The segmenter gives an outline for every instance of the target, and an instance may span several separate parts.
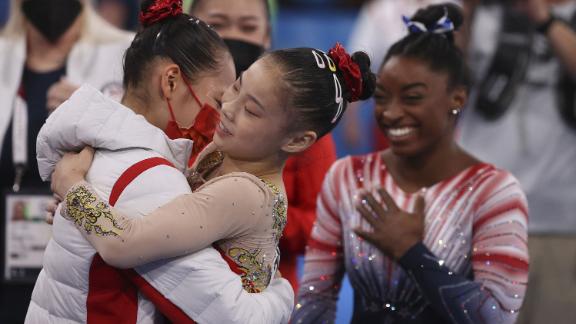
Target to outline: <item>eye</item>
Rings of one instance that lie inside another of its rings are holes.
[[[374,97],[373,97],[376,102],[379,103],[384,103],[390,100],[390,95],[383,93],[375,93]]]
[[[244,25],[240,26],[241,31],[245,33],[254,33],[258,28],[258,26],[256,25]]]
[[[211,26],[213,29],[217,30],[221,30],[225,28],[226,26],[226,25],[223,21],[217,20],[213,21],[207,21],[207,24]]]
[[[416,104],[420,102],[424,97],[422,95],[418,95],[414,94],[416,95],[407,95],[403,97],[403,101],[409,104]]]
[[[250,116],[255,117],[259,117],[259,115],[255,113],[251,110],[246,107],[244,109]]]
[[[220,110],[222,107],[222,101],[217,99],[215,99],[216,104],[218,109]]]

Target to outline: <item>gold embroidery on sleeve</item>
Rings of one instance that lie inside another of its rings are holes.
[[[83,185],[79,185],[68,192],[66,196],[66,208],[65,215],[69,218],[80,228],[84,230],[88,234],[93,234],[100,236],[118,236],[123,229],[114,218],[111,212],[109,205],[104,202],[95,194]]]

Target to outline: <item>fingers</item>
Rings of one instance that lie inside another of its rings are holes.
[[[367,193],[367,194],[362,195],[362,202],[366,201],[366,204],[363,203],[363,205],[368,205],[370,209],[374,212],[376,217],[383,217],[386,215],[386,211],[383,207],[382,204],[377,201],[371,193]]]
[[[385,189],[381,188],[377,190],[379,194],[386,207],[389,212],[397,212],[400,210],[394,201],[390,196]]]
[[[414,209],[414,213],[421,214],[423,215],[425,211],[425,199],[423,194],[419,194],[416,200]]]
[[[274,277],[275,279],[279,279],[282,278],[282,275],[280,271],[278,270],[277,270]]]
[[[376,236],[374,235],[375,234],[370,232],[364,231],[358,228],[357,228],[353,230],[355,231],[354,232],[360,237],[371,244],[376,246],[377,240]]]
[[[56,198],[51,199],[49,203],[46,205],[45,212],[46,210],[45,216],[45,220],[48,224],[52,225],[54,220],[54,216],[58,207],[58,205],[60,202],[59,198],[54,197]]]
[[[57,208],[58,204],[58,202],[54,199],[52,199],[47,205],[45,209],[48,212],[54,214]]]
[[[52,85],[49,89],[47,93],[47,108],[50,113],[54,110],[70,97],[79,87],[71,83],[63,76],[60,81]]]
[[[365,204],[361,203],[358,203],[356,207],[361,216],[374,228],[377,227],[377,219],[372,212]]]
[[[50,225],[53,225],[54,218],[54,214],[47,212],[45,214],[45,222]]]

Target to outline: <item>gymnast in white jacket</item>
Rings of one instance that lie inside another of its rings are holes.
[[[202,147],[214,129],[218,114],[214,110],[225,88],[234,81],[235,73],[231,57],[217,34],[201,21],[176,12],[162,18],[160,8],[143,12],[147,26],[137,36],[126,54],[124,83],[126,91],[121,105],[86,84],[48,118],[37,139],[38,162],[41,176],[48,181],[55,164],[65,151],[75,150],[87,144],[99,148],[87,179],[98,193],[118,209],[136,216],[143,216],[180,195],[190,193],[190,188],[183,174],[192,156],[192,145]],[[26,319],[26,323],[74,323],[97,322],[124,323],[154,323],[162,320],[162,315],[173,322],[224,323],[276,323],[287,322],[293,306],[293,292],[287,281],[275,278],[262,294],[249,294],[243,289],[242,282],[216,250],[209,247],[182,258],[168,259],[123,271],[111,267],[104,262],[97,252],[72,224],[57,216],[53,226],[53,236],[45,253],[43,270],[38,277]]]

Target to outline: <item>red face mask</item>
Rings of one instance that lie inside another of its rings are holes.
[[[184,81],[195,100],[201,108],[195,120],[194,125],[188,128],[183,128],[179,126],[176,120],[170,101],[167,99],[168,108],[170,113],[171,119],[168,123],[165,129],[165,134],[171,139],[185,138],[194,141],[192,153],[189,162],[189,167],[193,164],[198,154],[212,141],[215,130],[220,120],[220,114],[215,108],[206,103],[203,105],[192,89],[188,82],[184,80]]]

